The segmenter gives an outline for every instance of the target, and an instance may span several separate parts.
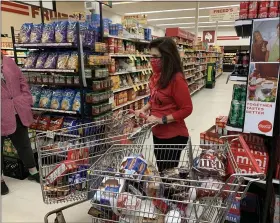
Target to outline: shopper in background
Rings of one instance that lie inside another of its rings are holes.
[[[136,115],[143,114],[149,115],[147,121],[156,123],[157,125],[152,129],[153,135],[153,140],[155,145],[155,154],[157,161],[158,170],[161,172],[166,169],[178,166],[182,149],[184,148],[188,141],[189,134],[184,119],[188,117],[192,112],[193,108],[191,98],[186,80],[185,80],[181,63],[181,59],[175,42],[171,38],[164,37],[153,40],[150,44],[151,56],[151,65],[153,70],[153,74],[149,84],[151,96],[150,101],[140,110],[136,111]],[[169,144],[179,144],[184,145],[175,147],[165,146]]]
[[[280,23],[279,23],[276,28],[277,30],[277,34],[276,36],[271,38],[268,42],[266,56],[266,62],[280,62],[279,48],[280,46]]]
[[[17,151],[20,158],[24,162],[25,167],[29,169],[30,175],[29,179],[39,182],[39,175],[37,170],[35,161],[28,133],[28,126],[32,124],[33,120],[33,117],[31,109],[32,101],[32,97],[27,83],[23,75],[18,67],[14,61],[10,58],[2,55],[1,52],[1,159],[1,195],[7,194],[9,190],[3,179],[2,174],[4,166],[3,159],[3,145],[5,138],[10,138],[13,144]]]
[[[252,48],[251,61],[254,62],[264,62],[267,50],[267,46],[268,42],[264,40],[260,31],[255,31],[253,34],[253,41]]]

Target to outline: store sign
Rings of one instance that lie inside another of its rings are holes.
[[[270,19],[254,20],[253,26],[251,51],[251,62],[250,64],[247,91],[246,110],[245,115],[244,132],[261,134],[269,136],[273,136],[273,131],[275,115],[277,96],[279,89],[279,80],[280,66],[279,61],[280,57],[279,52],[279,17],[274,19]],[[260,34],[267,44],[259,44],[258,41],[254,41],[254,33]],[[259,45],[261,46],[261,50],[256,50]],[[261,54],[261,55],[253,55],[255,54]],[[262,56],[262,54],[268,56]],[[254,61],[252,59],[255,58]]]
[[[203,42],[212,43],[216,42],[215,41],[215,31],[203,31]]]
[[[227,8],[223,8],[211,9],[209,13],[209,21],[212,22],[217,22],[225,20],[230,20],[234,21],[234,20],[238,19],[239,15],[239,7],[225,7]]]
[[[135,23],[142,24],[147,24],[147,15],[141,14],[137,14],[139,15],[135,15],[123,16],[122,19],[122,23],[126,23],[131,24]]]

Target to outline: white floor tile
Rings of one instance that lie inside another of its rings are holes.
[[[7,195],[2,197],[2,222],[8,223],[9,222],[43,222],[44,216],[47,212],[57,208],[61,205],[47,205],[43,203],[40,186],[34,182],[30,182],[27,180],[22,181],[9,178],[5,178],[6,181],[10,189],[10,193]],[[204,89],[194,95],[192,99],[193,101],[194,110],[191,116],[186,119],[187,124],[193,144],[199,144],[199,136],[200,132],[204,131],[211,127],[215,122],[215,117],[219,115],[228,115],[232,92],[232,83],[226,84],[226,80],[227,74],[223,74],[217,81],[215,89]],[[90,206],[90,202],[87,202],[69,209],[63,212],[67,222],[91,222],[91,219],[87,213]],[[146,141],[146,144],[152,144],[152,140],[151,138]],[[53,222],[53,218],[49,218],[49,222]]]

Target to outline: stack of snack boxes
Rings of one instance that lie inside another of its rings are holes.
[[[273,0],[269,1],[244,1],[240,2],[240,6],[239,19],[247,19],[266,18],[274,18],[279,16],[279,11],[280,13],[279,7],[280,5],[278,0]]]

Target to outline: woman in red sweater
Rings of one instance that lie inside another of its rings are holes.
[[[164,37],[153,40],[150,44],[151,56],[151,65],[153,70],[153,74],[149,84],[151,96],[150,101],[142,109],[137,111],[135,115],[144,114],[149,115],[147,122],[153,122],[158,124],[152,129],[153,135],[153,140],[155,145],[155,154],[157,161],[157,165],[160,172],[167,168],[177,167],[180,159],[181,151],[187,143],[189,135],[184,119],[188,117],[192,112],[193,108],[191,98],[186,80],[185,80],[181,63],[181,59],[175,42],[171,38],[165,37]],[[181,146],[171,148],[173,150],[167,149],[171,146],[163,146],[170,144],[181,144]]]

